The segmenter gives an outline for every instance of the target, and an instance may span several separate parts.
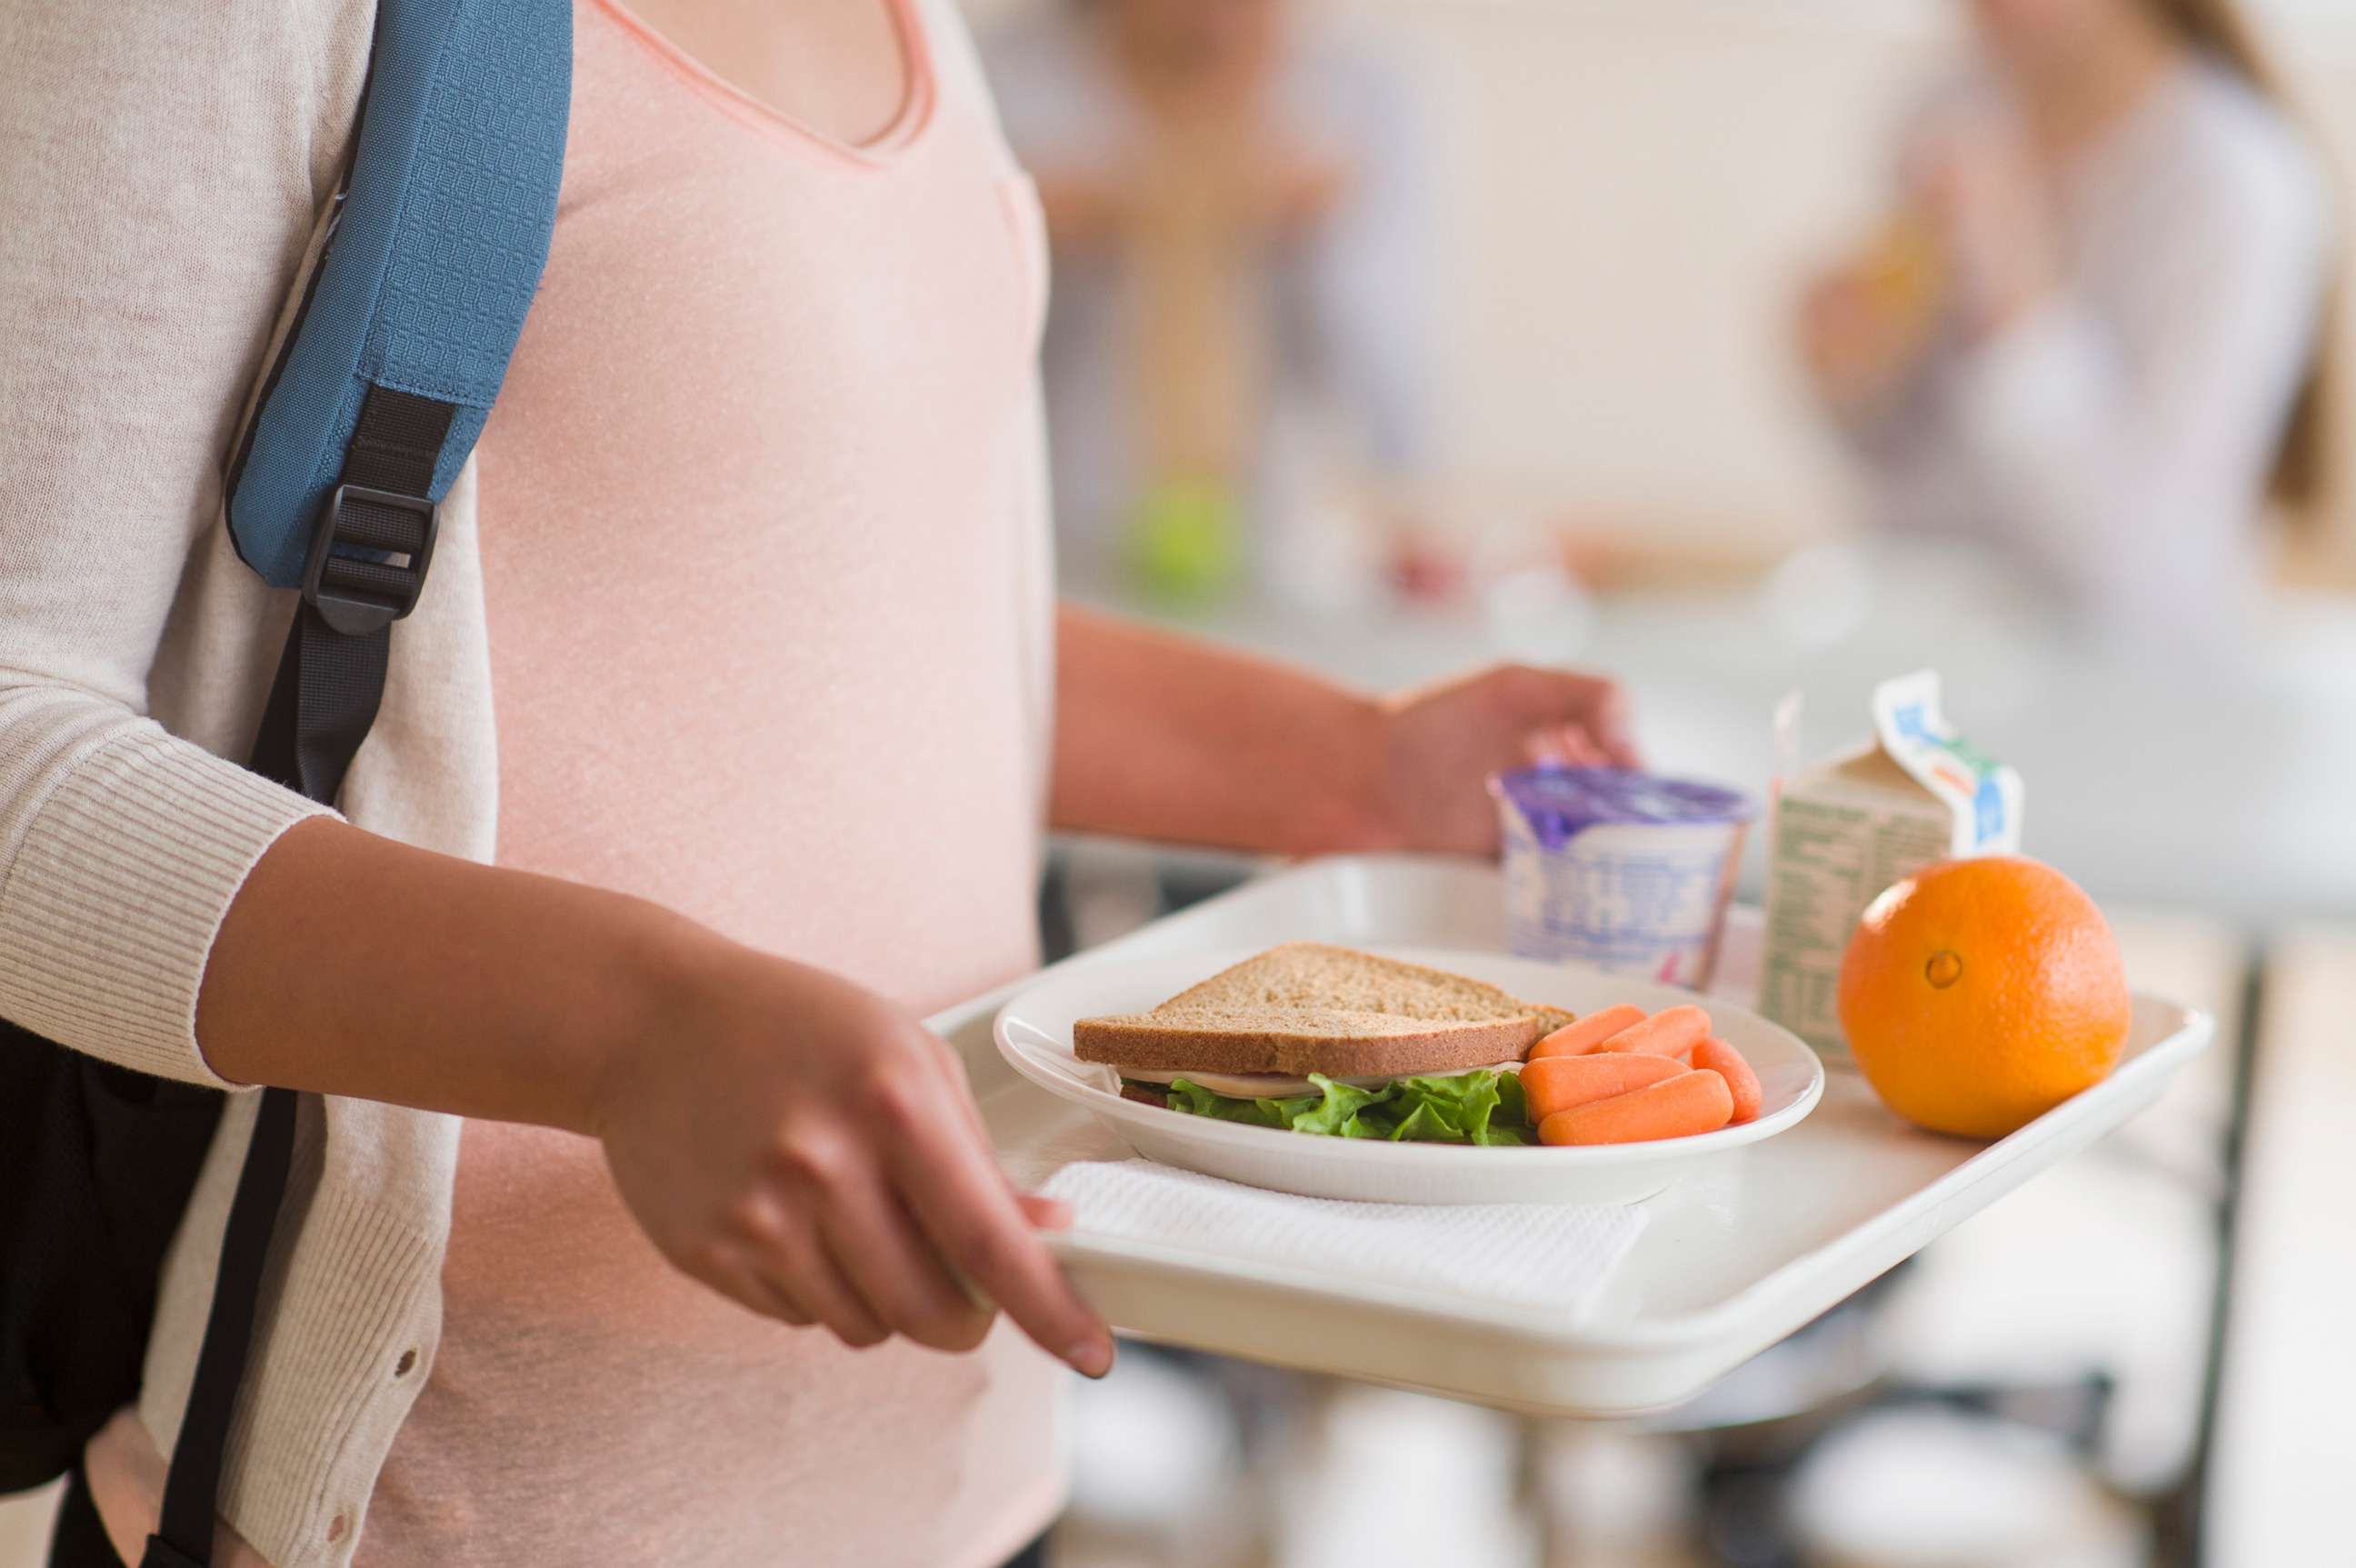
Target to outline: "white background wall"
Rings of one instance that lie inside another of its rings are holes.
[[[1443,309],[1440,411],[1444,461],[1458,476],[1702,528],[1815,534],[1846,516],[1837,469],[1799,392],[1786,343],[1790,295],[1811,263],[1854,235],[1877,209],[1891,127],[1911,98],[1951,59],[1963,13],[1959,0],[1322,0],[1350,28],[1392,43],[1421,91],[1438,161],[1438,220],[1450,296]],[[2342,171],[2356,170],[2356,5],[2348,0],[2257,0],[2256,11]],[[969,0],[978,23],[1031,9],[1044,0]]]

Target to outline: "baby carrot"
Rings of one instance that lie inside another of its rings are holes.
[[[1548,1145],[1618,1144],[1674,1138],[1714,1131],[1726,1125],[1732,1113],[1732,1098],[1725,1079],[1713,1070],[1693,1070],[1625,1094],[1560,1112],[1539,1123],[1539,1141]]]
[[[1607,1055],[1559,1056],[1530,1061],[1519,1075],[1527,1099],[1531,1122],[1536,1122],[1564,1110],[1623,1094],[1678,1075],[1687,1069],[1672,1059],[1634,1053],[1614,1053]]]
[[[1667,1008],[1604,1039],[1596,1048],[1607,1052],[1630,1051],[1666,1057],[1681,1056],[1710,1036],[1711,1022],[1708,1014],[1700,1006],[1687,1004]]]
[[[1725,1040],[1713,1036],[1694,1047],[1690,1060],[1696,1069],[1716,1071],[1726,1079],[1733,1101],[1733,1122],[1745,1122],[1758,1116],[1763,1099],[1760,1079],[1744,1057]]]
[[[1543,1037],[1528,1052],[1529,1060],[1589,1053],[1608,1037],[1644,1019],[1644,1009],[1632,1004],[1620,1004],[1591,1014]]]

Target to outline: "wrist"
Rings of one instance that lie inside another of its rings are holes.
[[[633,898],[616,897],[617,916],[609,924],[601,961],[582,966],[593,982],[583,989],[585,1060],[571,1092],[554,1111],[566,1129],[603,1138],[615,1110],[640,1095],[643,1072],[661,1049],[692,1036],[678,1025],[692,1012],[694,996],[710,993],[714,974],[732,945],[706,928],[660,906]]]
[[[1394,782],[1392,750],[1393,708],[1386,700],[1343,693],[1335,721],[1335,738],[1323,752],[1331,770],[1322,793],[1325,805],[1321,816],[1321,850],[1369,852],[1406,848],[1409,840]]]
[[[1990,253],[1985,250],[1956,267],[1965,334],[1975,342],[1984,342],[2005,333],[2020,322],[2036,315],[2059,285],[2059,272],[2042,256],[2040,245],[2025,241]]]

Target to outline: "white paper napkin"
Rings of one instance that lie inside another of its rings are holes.
[[[1518,1205],[1416,1206],[1321,1199],[1268,1191],[1141,1159],[1066,1165],[1044,1185],[1044,1193],[1072,1204],[1076,1229],[1091,1234],[1243,1259],[1314,1274],[1330,1283],[1358,1281],[1557,1309],[1571,1318],[1583,1316],[1648,1223],[1644,1208]]]

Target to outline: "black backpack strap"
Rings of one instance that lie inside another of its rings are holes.
[[[268,1250],[288,1179],[298,1097],[293,1090],[265,1089],[228,1224],[205,1337],[164,1496],[157,1530],[147,1541],[140,1568],[209,1568],[226,1441],[246,1363]]]
[[[268,701],[250,766],[252,770],[326,804],[337,799],[345,772],[376,716],[389,662],[390,628],[418,602],[438,532],[438,508],[428,497],[438,455],[455,408],[449,403],[377,387],[367,394],[342,474],[309,544],[299,608]]]
[[[419,599],[436,531],[436,507],[424,498],[452,407],[379,388],[365,403],[339,486],[316,532],[303,596],[266,705],[251,764],[253,770],[322,803],[332,803],[378,712],[389,664],[391,626]],[[190,1395],[175,1449],[156,1532],[148,1539],[141,1568],[209,1568],[228,1436],[252,1344],[268,1251],[288,1181],[299,1096],[293,1090],[263,1090],[252,1140],[229,1216],[215,1289]]]
[[[321,803],[333,803],[378,711],[388,671],[391,624],[415,607],[436,539],[436,509],[483,430],[538,284],[554,224],[570,106],[572,0],[377,0],[369,75],[339,206],[295,327],[286,337],[225,479],[227,526],[241,557],[271,584],[302,592],[256,741],[252,768]],[[298,1096],[265,1089],[227,1226],[215,1294],[146,1568],[209,1568],[228,1434],[253,1336],[267,1253],[288,1179]]]

